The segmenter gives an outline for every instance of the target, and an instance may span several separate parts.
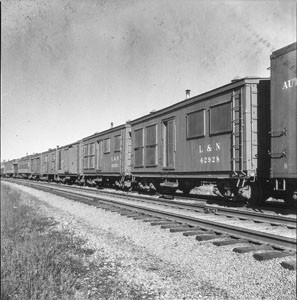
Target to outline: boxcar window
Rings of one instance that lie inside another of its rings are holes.
[[[84,145],[84,157],[88,155],[88,145]]]
[[[84,150],[83,167],[84,169],[88,169],[96,167],[95,166],[95,143],[91,143],[87,145],[84,145]]]
[[[210,134],[216,134],[225,133],[231,131],[231,102],[227,102],[210,108]]]
[[[95,143],[91,143],[90,145],[89,143],[89,168],[94,168],[95,166]]]
[[[103,145],[104,153],[109,153],[110,151],[110,138],[106,139],[103,141]]]
[[[37,167],[39,171],[40,165],[40,160],[39,156],[36,160],[37,162]]]
[[[143,144],[143,129],[139,129],[135,131],[135,146],[134,150],[135,154],[135,166],[143,166],[143,153],[144,149]]]
[[[84,169],[87,169],[88,167],[88,157],[84,157],[83,161],[83,165]]]
[[[89,145],[89,154],[90,156],[95,154],[95,145],[96,144],[92,143],[90,144]]]
[[[84,169],[88,169],[88,151],[89,147],[88,146],[90,145],[84,145],[83,154],[84,158],[83,156],[83,167]]]
[[[95,159],[94,161],[94,156],[90,156],[89,159],[89,168],[94,168],[94,163]]]
[[[121,145],[121,135],[118,135],[114,137],[114,152],[119,151],[120,151]]]
[[[153,125],[146,128],[146,164],[147,166],[151,166],[156,165],[156,143],[157,145],[156,136],[156,125]]]
[[[156,145],[156,125],[153,125],[146,128],[146,144],[147,146],[151,146]]]
[[[188,139],[201,137],[205,136],[205,109],[197,111],[193,112],[192,112],[187,115],[187,137]]]
[[[143,129],[139,129],[135,131],[135,147],[142,147],[143,145]]]

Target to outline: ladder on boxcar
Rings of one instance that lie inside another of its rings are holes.
[[[243,169],[244,165],[243,140],[243,134],[244,136],[243,129],[244,126],[243,122],[243,118],[242,95],[242,88],[238,94],[234,90],[232,93],[232,121],[232,158],[231,156],[232,163],[232,171],[234,176],[239,177],[246,175]]]

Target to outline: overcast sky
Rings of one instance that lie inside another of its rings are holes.
[[[191,97],[228,83],[236,76],[269,76],[270,52],[296,41],[296,0],[265,1],[239,0],[228,1],[220,0],[207,1],[197,0],[88,0],[7,0],[2,2],[2,60],[1,159],[11,159],[70,143],[92,134],[109,128],[112,121],[116,126],[146,114],[152,110],[164,108],[185,98],[185,89],[191,89]]]

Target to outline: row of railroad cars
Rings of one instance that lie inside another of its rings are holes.
[[[160,189],[172,191],[178,188],[186,194],[195,187],[208,183],[214,184],[216,195],[232,198],[242,198],[258,203],[271,196],[284,198],[289,203],[297,200],[297,149],[296,52],[296,42],[271,54],[271,78],[248,77],[234,80],[230,83],[208,92],[192,97],[119,126],[92,135],[74,143],[12,161],[6,162],[4,173],[28,178],[68,183],[87,184],[93,186],[115,186],[127,189],[132,187],[151,192]]]

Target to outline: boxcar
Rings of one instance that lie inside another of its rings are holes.
[[[235,80],[228,84],[204,94],[190,98],[171,106],[142,117],[131,122],[132,140],[132,167],[131,171],[137,185],[141,188],[154,190],[161,186],[167,188],[179,188],[186,194],[193,188],[200,185],[204,182],[211,182],[217,185],[216,193],[231,197],[238,196],[247,198],[256,197],[258,193],[258,188],[254,183],[258,175],[264,178],[269,176],[269,169],[266,165],[269,161],[268,152],[270,146],[268,137],[269,125],[269,116],[270,80],[263,78],[247,78]]]
[[[57,149],[50,149],[47,151],[42,153],[42,157],[41,161],[42,167],[42,178],[40,179],[47,181],[54,181],[56,173],[56,153]]]
[[[15,177],[18,173],[18,160],[16,159],[8,161],[7,161],[3,163],[4,165],[4,172],[5,176],[10,177]]]
[[[41,168],[41,153],[37,153],[39,154],[32,154],[30,158],[30,173],[29,179],[34,179],[39,180],[42,175]]]
[[[130,124],[125,124],[114,127],[107,130],[90,136],[83,139],[82,153],[83,177],[82,182],[86,183],[89,185],[100,187],[101,186],[112,186],[114,185],[118,187],[129,188],[131,185],[131,181],[129,177],[131,169],[130,163],[131,157],[131,129]]]
[[[296,52],[297,42],[272,53],[271,58],[271,147],[271,176],[273,180],[274,190],[280,194],[285,195],[288,202],[296,201],[297,197],[297,132],[297,104],[296,91],[297,87],[296,64]]]
[[[55,179],[57,182],[70,183],[76,182],[80,174],[80,157],[81,145],[81,141],[78,141],[71,144],[57,148],[56,161],[56,177]]]
[[[23,178],[27,178],[31,175],[30,164],[31,160],[31,156],[27,156],[20,158],[18,161],[18,172],[19,176]]]

